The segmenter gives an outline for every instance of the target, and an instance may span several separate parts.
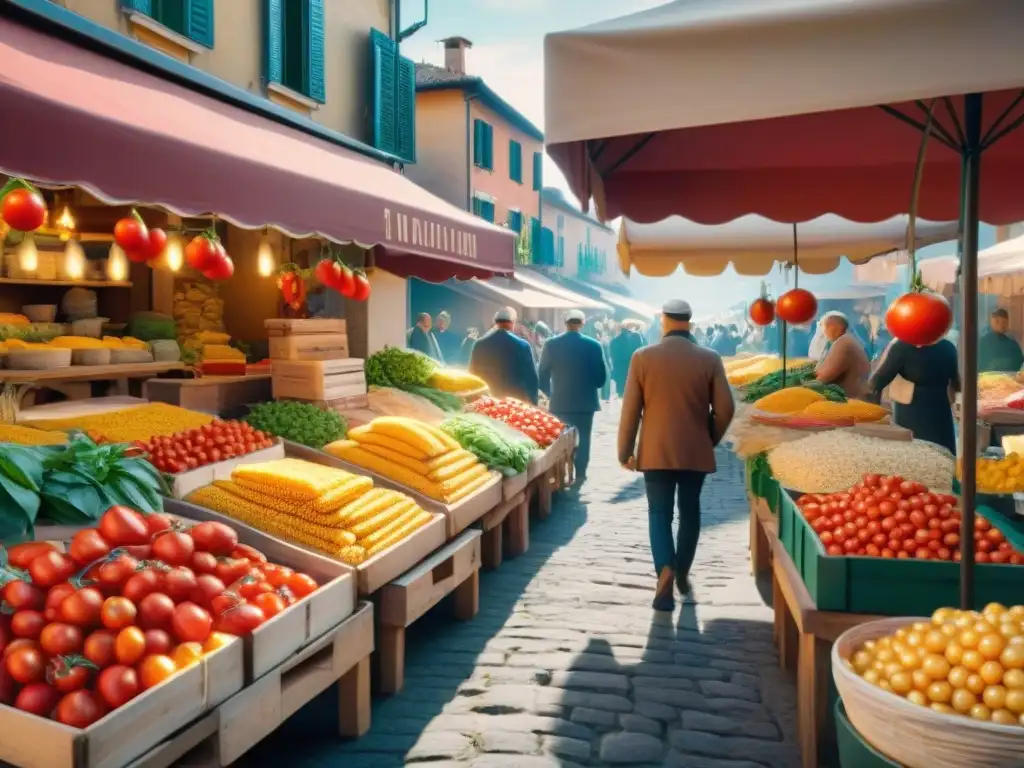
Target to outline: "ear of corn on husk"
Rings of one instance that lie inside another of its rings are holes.
[[[487,387],[487,383],[482,379],[468,372],[450,369],[437,369],[430,377],[427,382],[427,386],[446,392],[468,392]]]
[[[404,442],[386,435],[372,433],[365,427],[369,425],[364,425],[348,430],[347,440],[354,441],[362,446],[371,445],[380,447],[418,461],[425,461],[429,458],[426,452]]]
[[[801,386],[784,388],[760,398],[752,404],[758,410],[770,413],[799,413],[812,404],[821,402],[825,400],[824,396],[817,392]]]
[[[116,442],[148,441],[155,436],[167,436],[212,423],[215,417],[208,414],[196,412],[165,403],[151,403],[146,405],[95,415],[53,419],[28,420],[22,423],[42,429],[58,431],[75,429]]]
[[[312,501],[340,487],[352,478],[352,474],[336,468],[319,465],[294,458],[284,458],[260,463],[239,465],[232,472],[232,479],[245,482],[247,486],[285,499],[304,500]]]
[[[816,418],[841,420],[851,418],[858,421],[876,422],[888,416],[888,412],[880,406],[860,400],[849,400],[843,404],[824,400],[811,403],[800,411],[800,415]]]
[[[425,425],[412,419],[392,416],[383,416],[375,419],[368,424],[352,430],[358,434],[365,432],[390,437],[423,453],[425,458],[433,458],[453,449],[451,445],[438,437]]]

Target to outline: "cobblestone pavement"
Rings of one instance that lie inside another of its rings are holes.
[[[719,470],[704,487],[704,528],[693,575],[694,601],[677,606],[674,616],[657,615],[649,608],[655,582],[649,551],[642,479],[620,469],[615,458],[616,404],[596,421],[590,477],[581,494],[559,494],[552,517],[532,527],[530,552],[481,577],[480,614],[472,621],[458,624],[439,608],[409,631],[406,687],[400,695],[374,703],[372,730],[360,740],[341,744],[330,736],[336,720],[336,704],[325,694],[247,758],[247,765],[278,763],[308,767],[388,768],[412,764],[441,768],[546,768],[550,766],[667,766],[683,768],[750,768],[798,765],[794,684],[779,672],[771,637],[771,618],[748,571],[748,526],[741,463],[720,451]]]

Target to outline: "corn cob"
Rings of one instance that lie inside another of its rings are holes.
[[[350,528],[373,517],[406,497],[398,492],[390,489],[374,488],[373,490],[340,511],[344,516],[344,523],[346,528]]]
[[[427,382],[427,386],[446,392],[464,392],[481,389],[488,385],[484,380],[468,372],[449,369],[437,369],[430,377]]]
[[[352,545],[341,550],[338,556],[342,561],[350,565],[355,566],[362,564],[366,559],[367,555],[364,547],[357,545]]]
[[[850,400],[845,403],[837,403],[829,401],[811,403],[800,412],[800,416],[829,419],[853,419],[857,421],[878,421],[888,415],[887,411],[880,406],[860,400]]]
[[[332,443],[331,455],[392,480],[435,500],[444,501],[443,493],[440,485],[429,480],[423,476],[404,468],[366,451],[357,442],[345,440]]]
[[[475,459],[475,454],[465,450],[460,447],[447,453],[426,462],[428,470],[428,474],[458,462],[467,457],[472,457]]]
[[[246,481],[246,485],[252,489],[254,482],[260,484],[258,488],[281,498],[312,501],[344,484],[352,478],[352,474],[336,468],[328,467],[297,459],[287,458],[237,466],[232,473],[232,479]]]
[[[333,527],[343,527],[344,518],[339,509],[327,512],[321,512],[316,509],[315,502],[280,499],[274,497],[261,490],[254,489],[238,481],[222,480],[214,480],[214,485],[244,500],[264,506],[273,511],[285,516],[289,516],[315,524]]]
[[[430,515],[425,512],[421,515],[411,520],[388,536],[367,550],[367,556],[372,557],[398,543],[406,538],[419,528],[426,524],[430,519]]]
[[[427,476],[430,472],[428,464],[422,461],[410,458],[400,453],[378,445],[368,444],[360,444],[362,449],[381,458],[392,462],[420,475]]]
[[[348,430],[347,437],[349,441],[354,441],[362,445],[374,445],[382,447],[416,460],[423,461],[429,458],[426,452],[418,449],[401,441],[383,434],[377,434],[369,432],[365,425]]]
[[[167,436],[209,424],[215,420],[210,414],[195,412],[165,403],[151,403],[146,405],[96,415],[54,419],[31,420],[22,423],[23,426],[33,426],[41,429],[59,431],[77,429],[93,434],[98,434],[113,442],[149,441],[153,436]]]
[[[379,543],[404,526],[410,521],[422,514],[427,514],[422,509],[417,506],[413,506],[405,511],[385,525],[359,539],[359,544],[366,548],[370,548]]]
[[[57,445],[66,443],[68,438],[67,434],[60,432],[54,432],[8,424],[0,425],[0,443],[10,443],[28,446],[43,445]]]
[[[758,399],[753,404],[756,409],[769,413],[799,413],[812,404],[824,401],[825,397],[816,391],[800,386],[795,386],[778,390]]]
[[[462,447],[455,439],[442,430],[437,426],[421,422],[417,422],[418,426],[439,440],[447,448],[446,453],[453,451],[460,450]]]
[[[438,481],[444,493],[448,495],[459,490],[469,483],[480,477],[488,475],[488,468],[484,464],[477,462],[466,470],[454,476],[444,480]]]
[[[464,472],[480,464],[476,456],[472,454],[468,455],[448,465],[433,471],[427,477],[436,482],[440,482],[452,479]]]
[[[313,511],[323,514],[335,513],[351,502],[363,496],[373,488],[373,483],[370,478],[358,475],[352,475],[350,480],[324,494],[313,502]]]
[[[447,497],[446,502],[450,504],[454,504],[470,495],[491,481],[492,475],[489,471],[474,478],[457,490],[453,492]]]
[[[365,429],[372,433],[385,435],[393,438],[424,452],[429,459],[447,452],[450,448],[424,428],[421,423],[409,418],[392,416],[382,416],[375,419],[360,429]]]
[[[416,502],[407,497],[403,497],[393,502],[383,510],[370,517],[348,525],[347,530],[354,534],[356,538],[361,539],[387,525],[411,509],[417,508]]]

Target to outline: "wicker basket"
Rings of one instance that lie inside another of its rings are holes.
[[[868,743],[891,759],[909,768],[1024,768],[1024,728],[977,721],[964,716],[941,714],[912,703],[861,679],[844,661],[866,641],[888,635],[916,621],[928,621],[920,618],[892,618],[858,625],[842,634],[832,648],[832,670],[837,689],[852,724]]]
[[[99,366],[109,365],[112,360],[112,350],[109,348],[84,348],[82,349],[72,349],[72,365]]]
[[[6,276],[11,279],[28,280],[56,280],[58,271],[58,253],[37,249],[37,268],[29,273],[21,269],[19,257],[16,252],[10,252],[5,255]]]

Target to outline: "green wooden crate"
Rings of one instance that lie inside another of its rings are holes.
[[[835,716],[838,750],[839,764],[841,768],[883,768],[890,767],[901,768],[901,764],[892,761],[869,744],[856,730],[848,718],[841,700],[835,702]]]
[[[949,562],[888,559],[851,556],[829,556],[816,533],[797,508],[795,501],[786,490],[779,490],[779,537],[819,610],[899,616],[926,615],[941,607],[958,605],[960,594],[960,565]],[[1016,605],[1024,591],[1024,566],[982,564],[975,567],[975,608],[981,608],[990,601]],[[998,520],[992,519],[993,524],[999,526]]]

